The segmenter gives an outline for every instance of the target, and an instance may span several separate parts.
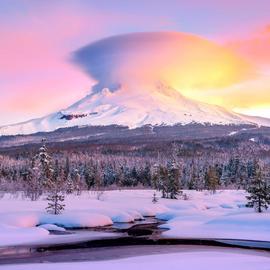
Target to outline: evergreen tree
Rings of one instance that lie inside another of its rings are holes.
[[[206,189],[211,191],[213,194],[215,193],[217,188],[219,184],[219,178],[215,167],[210,166],[210,167],[206,173],[205,176],[205,187]]]
[[[155,189],[159,189],[159,166],[158,164],[154,164],[153,169],[153,171],[151,177],[151,186]]]
[[[155,193],[154,191],[152,199],[153,204],[156,204],[158,201],[158,199],[156,195],[156,191]]]
[[[49,179],[48,177],[49,185],[46,185],[50,194],[47,197],[48,205],[46,208],[47,212],[53,214],[57,215],[61,213],[64,209],[65,206],[63,202],[65,198],[63,194],[64,184],[64,172],[62,168],[60,168],[58,160],[56,160],[54,165],[54,169],[50,168],[51,174]],[[44,145],[43,148],[42,153],[46,158],[46,159],[50,160],[50,163],[48,162],[46,163],[51,164],[52,163],[51,158],[47,153],[47,151],[44,151]]]
[[[198,177],[198,191],[203,191],[204,187],[204,174],[203,169],[200,169]]]
[[[65,178],[67,179],[70,174],[70,164],[69,157],[66,157],[65,166],[65,172],[64,170],[65,174]]]
[[[53,177],[54,169],[53,171],[52,165],[52,161],[51,157],[48,152],[46,145],[46,141],[44,138],[42,141],[42,145],[39,150],[39,152],[37,156],[37,168],[39,175],[38,180],[41,188],[48,190],[52,187]]]
[[[111,164],[110,164],[106,166],[105,165],[103,177],[103,182],[105,186],[113,185],[116,181],[116,175],[113,168]]]
[[[194,161],[192,161],[191,168],[190,178],[188,184],[188,189],[191,190],[198,190],[199,180],[199,176],[197,172],[196,171]]]
[[[49,194],[47,198],[48,204],[47,208],[46,209],[48,213],[56,215],[60,214],[64,209],[65,207],[64,203],[63,203],[65,198],[64,195],[61,194],[57,191],[55,191],[50,194]]]
[[[99,168],[97,164],[95,167],[95,178],[94,187],[97,197],[98,201],[99,200],[101,199],[103,194],[104,194],[104,190],[103,186],[104,188],[103,181],[103,174],[100,167]]]
[[[241,164],[239,168],[237,180],[238,178],[238,181],[236,183],[238,189],[244,188],[245,189],[247,188],[248,182],[248,173],[246,164],[242,163]]]
[[[124,170],[123,166],[120,166],[120,167],[117,173],[117,178],[116,182],[117,180],[117,185],[120,191],[121,191],[122,186],[123,188],[125,176],[124,175]]]
[[[94,187],[96,191],[101,191],[103,186],[103,181],[102,181],[103,179],[102,174],[100,170],[100,168],[98,168],[97,164],[95,167],[94,176],[95,178],[94,183]]]
[[[76,195],[80,195],[81,193],[81,177],[78,169],[75,169],[73,173],[73,178],[74,190],[76,191]]]
[[[168,172],[167,168],[161,165],[159,167],[158,187],[158,191],[159,189],[162,193],[162,198],[169,198],[169,181]]]
[[[39,198],[40,194],[40,189],[39,184],[36,178],[36,172],[34,169],[34,158],[31,163],[32,163],[30,169],[22,173],[23,178],[24,182],[24,188],[26,197],[28,197],[33,201],[37,200]]]
[[[138,184],[138,180],[139,178],[138,173],[135,166],[134,166],[131,171],[130,174],[131,186],[136,186]]]
[[[83,177],[84,175],[84,180],[88,190],[89,190],[94,187],[95,181],[95,179],[94,170],[90,170],[90,169],[86,164],[84,167]]]
[[[168,188],[169,198],[172,199],[177,199],[177,195],[179,195],[180,191],[180,181],[179,183],[180,175],[180,171],[174,160],[170,161],[169,161],[167,165],[168,177]]]
[[[60,167],[58,159],[57,161],[56,159],[53,167],[52,180],[53,182],[57,181],[57,180],[60,176],[62,169]],[[62,175],[61,176],[62,178]]]
[[[256,174],[256,167],[257,161],[255,160],[249,160],[247,164],[247,168],[248,178],[250,179],[254,179],[254,178]]]
[[[75,188],[74,185],[73,181],[70,175],[70,173],[67,177],[66,184],[66,192],[67,194],[71,194],[73,193]]]
[[[231,176],[230,178],[230,173],[227,166],[223,166],[222,173],[220,181],[221,181],[221,185],[226,187],[230,184]]]
[[[262,213],[263,209],[267,209],[270,204],[270,187],[266,182],[262,174],[262,170],[258,162],[256,162],[255,165],[254,178],[251,184],[246,191],[250,194],[246,197],[248,201],[248,206],[253,207],[254,207],[257,212]]]
[[[36,200],[41,196],[44,191],[48,191],[52,188],[54,175],[54,171],[52,165],[52,160],[47,150],[45,139],[42,140],[42,145],[39,149],[39,151],[37,155],[32,159],[30,171],[29,172],[27,184],[28,184],[27,190],[31,193],[29,193],[31,200]]]
[[[140,173],[139,174],[139,181],[144,185],[142,186],[151,187],[152,183],[151,170],[150,165],[147,163],[145,167],[141,169]]]

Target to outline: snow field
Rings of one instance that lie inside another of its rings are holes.
[[[17,199],[7,195],[0,201],[0,246],[30,243],[40,240],[49,239],[54,236],[49,235],[49,230],[63,230],[63,228],[82,227],[94,227],[110,225],[116,222],[133,222],[147,216],[154,216],[167,221],[162,227],[169,230],[162,233],[163,237],[188,238],[211,238],[249,240],[270,241],[270,212],[267,211],[261,214],[255,213],[253,209],[244,207],[246,200],[244,191],[219,191],[215,194],[210,194],[206,192],[186,191],[189,198],[188,200],[177,200],[159,199],[158,203],[154,204],[152,202],[153,191],[149,190],[125,190],[117,191],[106,191],[101,200],[97,200],[96,194],[92,192],[84,192],[81,196],[72,195],[68,195],[65,202],[66,208],[63,214],[55,216],[47,214],[44,210],[47,204],[46,200],[32,201],[18,197]]]

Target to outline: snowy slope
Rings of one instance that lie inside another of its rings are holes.
[[[157,83],[153,85],[132,87],[127,87],[123,86],[115,91],[111,91],[107,88],[91,94],[64,110],[45,117],[14,125],[6,126],[0,128],[0,135],[29,134],[41,131],[52,131],[58,128],[75,126],[90,125],[106,125],[115,124],[128,126],[132,128],[138,127],[149,124],[154,125],[167,125],[196,123],[227,124],[247,124],[252,123],[260,125],[270,126],[270,120],[262,118],[241,115],[228,111],[221,107],[198,102],[194,101],[183,96],[177,91],[160,83]]]

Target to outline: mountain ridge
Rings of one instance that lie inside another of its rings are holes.
[[[133,86],[122,86],[117,89],[112,91],[107,88],[89,94],[85,97],[65,109],[41,118],[30,120],[22,123],[0,127],[0,135],[15,135],[20,134],[25,135],[43,131],[48,132],[61,128],[76,126],[99,126],[116,125],[127,126],[130,128],[137,128],[146,125],[158,126],[162,125],[166,125],[170,126],[179,124],[184,125],[194,123],[203,124],[226,125],[233,125],[254,124],[260,126],[270,126],[270,119],[257,117],[246,116],[229,111],[222,107],[195,101],[185,97],[176,90],[159,82],[147,86],[147,91],[142,89],[142,86],[138,88]]]

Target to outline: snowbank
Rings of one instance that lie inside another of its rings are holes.
[[[64,228],[81,227],[94,227],[110,225],[116,222],[133,222],[136,220],[141,220],[147,216],[154,216],[167,222],[161,227],[169,229],[163,233],[164,237],[191,238],[206,238],[262,240],[266,241],[270,241],[270,212],[268,211],[262,214],[255,213],[253,209],[242,207],[246,204],[245,191],[218,191],[215,195],[205,192],[187,191],[189,200],[169,200],[160,198],[157,204],[152,203],[153,190],[123,190],[121,191],[107,191],[102,201],[97,200],[95,193],[84,192],[81,196],[68,195],[65,202],[67,208],[62,215],[50,215],[45,213],[46,201],[42,200],[34,202],[18,198],[14,199],[6,196],[0,201],[0,246],[11,244],[16,237],[13,235],[23,235],[19,242],[25,241],[29,238],[43,239],[45,237],[52,237],[48,231],[52,229],[54,225]]]
[[[67,228],[94,227],[110,225],[113,223],[111,219],[107,216],[99,214],[82,212],[68,212],[70,213],[59,215],[41,215],[39,219],[39,224],[44,224],[48,223],[55,224],[59,226]]]
[[[109,191],[102,201],[96,199],[96,194],[86,192],[79,196],[71,195],[67,196],[65,203],[67,208],[62,215],[52,215],[45,213],[46,201],[43,199],[34,202],[20,198],[12,198],[6,195],[0,202],[0,246],[25,243],[32,243],[33,240],[40,241],[47,237],[52,238],[48,231],[55,230],[64,230],[64,228],[86,228],[97,227],[111,225],[114,223],[131,223],[135,221],[144,219],[144,216],[153,216],[168,209],[163,204],[154,205],[151,200],[152,196],[152,191]],[[17,238],[15,235],[21,235],[21,238]]]
[[[65,228],[57,226],[58,225],[50,224],[41,224],[43,225],[39,225],[38,228],[42,228],[47,230],[50,231],[59,231],[61,232],[66,231]]]
[[[243,207],[246,201],[244,191],[220,191],[213,195],[201,192],[189,192],[192,198],[190,203],[184,202],[185,207],[181,209],[165,212],[157,215],[157,217],[168,222],[160,227],[165,228],[169,230],[163,233],[163,237],[176,238],[186,238],[229,239],[247,240],[270,241],[270,215],[269,211],[265,212],[261,214],[255,213],[253,209]],[[193,206],[197,204],[197,208]]]
[[[40,240],[48,238],[49,234],[49,231],[43,228],[32,227],[30,228],[16,227],[0,224],[0,246],[7,246],[17,244],[15,245],[22,244],[32,242],[37,240],[38,239]]]

